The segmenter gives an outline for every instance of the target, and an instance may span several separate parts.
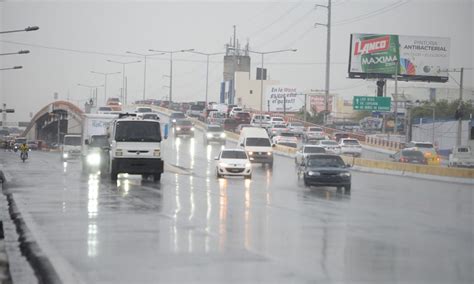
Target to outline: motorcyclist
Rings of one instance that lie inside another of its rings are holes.
[[[24,153],[28,159],[28,154],[29,148],[27,144],[25,143],[24,143],[20,145],[19,149],[21,154],[23,154]]]

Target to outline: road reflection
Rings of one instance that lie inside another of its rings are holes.
[[[87,243],[87,253],[88,257],[94,257],[97,255],[98,239],[98,229],[97,225],[98,207],[98,194],[100,179],[98,175],[94,174],[90,174],[88,180],[88,203],[87,207],[88,213],[88,220]]]

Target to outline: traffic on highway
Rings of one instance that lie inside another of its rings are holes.
[[[474,196],[474,83],[472,73],[472,0],[442,1],[403,0],[369,1],[331,0],[299,1],[130,1],[30,2],[0,0],[0,283],[86,284],[91,283],[274,283],[461,284],[474,283]]]

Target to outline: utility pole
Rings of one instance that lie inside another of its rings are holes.
[[[305,93],[304,96],[304,101],[305,99],[304,104],[304,123],[308,122],[307,121],[307,93]]]
[[[237,67],[236,63],[237,59],[236,57],[238,50],[237,51],[238,47],[236,45],[236,25],[234,25],[233,28],[234,32],[233,33],[233,45],[234,49],[233,58],[233,72],[232,91],[232,101],[229,101],[229,103],[234,103],[236,86],[235,87],[236,71]],[[263,70],[262,71],[263,73]]]
[[[398,91],[398,75],[399,63],[398,59],[394,62],[396,63],[395,74],[395,82],[394,105],[394,111],[395,115],[394,122],[395,120],[394,130],[394,134],[397,134],[398,132]]]
[[[462,144],[462,115],[460,115],[458,119],[458,123],[457,136],[456,145],[459,146]],[[460,109],[462,105],[463,93],[463,79],[464,69],[463,66],[460,70],[460,81],[459,100],[459,106],[458,108]]]
[[[315,5],[316,8],[319,7],[327,8],[328,14],[327,18],[327,22],[326,24],[316,23],[315,26],[325,26],[327,29],[327,36],[326,59],[326,65],[325,88],[325,107],[324,122],[326,125],[327,121],[327,116],[329,112],[329,101],[330,79],[330,59],[331,37],[331,0],[328,0],[328,2],[327,6],[323,5]]]

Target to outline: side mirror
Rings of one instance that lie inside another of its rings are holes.
[[[347,169],[348,168],[352,167],[352,165],[348,164],[346,164]]]
[[[85,145],[89,145],[89,140],[88,139],[84,139],[86,140],[84,141]]]
[[[272,147],[276,147],[276,144],[272,144]]]
[[[219,157],[217,156],[213,158],[215,159],[213,160],[219,160]]]
[[[244,147],[244,143],[241,143],[240,146],[243,147]]]

